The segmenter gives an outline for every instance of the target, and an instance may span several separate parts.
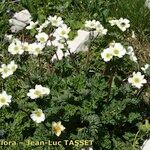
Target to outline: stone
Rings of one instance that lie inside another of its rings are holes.
[[[68,41],[68,48],[69,48],[71,53],[76,53],[81,51],[86,52],[84,51],[88,51],[88,46],[87,42],[89,41],[90,33],[89,31],[82,30],[78,30],[78,34],[72,41]],[[58,55],[58,58],[60,61],[63,57],[63,53],[61,49],[57,49],[57,52],[56,50],[57,55],[55,54],[52,58],[52,62],[53,60],[54,62],[55,58],[56,60]],[[66,56],[70,55],[69,51],[67,51],[64,56],[66,57]],[[94,37],[98,36],[96,35],[98,34],[94,34]]]
[[[78,30],[78,34],[75,38],[74,40],[68,42],[68,43],[71,53],[75,53],[81,51],[87,51],[88,49],[88,47],[86,43],[89,39],[90,33],[89,31],[82,30]]]
[[[143,144],[141,148],[141,150],[150,150],[150,139],[149,139],[147,140],[143,143]]]
[[[26,25],[30,23],[32,19],[32,17],[28,10],[23,10],[19,12],[14,14],[15,15],[11,18],[13,19],[9,19],[9,23],[11,26],[11,32],[15,33],[18,32],[23,29]]]
[[[17,20],[25,23],[28,24],[31,22],[32,18],[32,17],[29,11],[27,10],[23,10],[19,12],[14,14],[13,18]]]
[[[11,43],[13,38],[13,35],[11,33],[10,35],[6,34],[4,36],[4,40],[7,42]]]

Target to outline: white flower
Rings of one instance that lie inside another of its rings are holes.
[[[41,31],[42,33],[43,27],[42,26],[39,27],[35,29],[40,33]]]
[[[56,14],[54,17],[50,16],[49,15],[48,19],[52,25],[53,26],[58,27],[62,25],[63,25],[63,21],[61,17],[57,17]]]
[[[31,47],[30,48],[30,44],[28,42],[24,42],[23,44],[22,42],[22,47],[24,51],[29,52]]]
[[[98,32],[98,34],[102,35],[106,35],[108,30],[104,28],[101,24],[100,24],[96,26],[96,32]]]
[[[62,50],[58,48],[55,55],[52,57],[52,61],[57,60],[57,59],[60,60],[63,58],[64,54]],[[57,55],[56,56],[56,54],[57,54]]]
[[[36,99],[43,96],[44,95],[48,95],[50,92],[49,88],[44,87],[40,85],[35,85],[35,89],[30,89],[28,93],[27,92],[27,96],[31,98],[32,99]]]
[[[13,74],[12,70],[10,70],[6,64],[2,64],[0,70],[1,75],[2,73],[2,78],[4,79]]]
[[[68,39],[69,37],[69,35],[68,35],[70,31],[70,28],[66,26],[68,25],[63,24],[62,26],[57,28],[54,33],[53,36],[55,36],[57,38]]]
[[[58,48],[59,49],[63,49],[64,48],[64,44],[60,42],[60,40],[56,38],[55,40],[51,41],[50,40],[47,42],[47,46],[53,46]]]
[[[121,43],[115,43],[111,44],[110,48],[112,51],[113,56],[117,56],[117,57],[121,58],[126,54],[126,50],[125,49]]]
[[[131,60],[137,63],[137,58],[134,52],[133,51],[130,55],[130,60]]]
[[[142,149],[140,150],[150,150],[150,139],[146,140],[145,140],[142,146]]]
[[[2,73],[2,78],[4,79],[13,74],[16,70],[18,66],[17,67],[17,63],[16,65],[14,61],[11,61],[10,64],[6,65],[7,64],[2,64],[0,70],[1,75]]]
[[[105,62],[106,62],[110,61],[113,57],[112,50],[109,48],[105,49],[104,50],[101,54],[101,56]]]
[[[8,49],[8,53],[9,52],[14,55],[17,54],[21,54],[19,55],[23,54],[24,50],[23,50],[21,41],[17,39],[13,40],[13,42],[9,45]]]
[[[55,123],[57,122],[52,122],[52,131],[58,136],[60,136],[62,131],[66,130],[65,129],[65,127],[61,124],[60,120],[59,122]]]
[[[127,50],[127,54],[130,55],[134,52],[133,47],[132,46],[128,46]]]
[[[132,37],[134,40],[136,38],[135,31],[132,30],[131,38]]]
[[[44,45],[40,43],[33,43],[29,45],[31,46],[30,47],[29,54],[34,54],[32,55],[39,56],[37,55],[42,54],[42,51],[44,47]]]
[[[146,72],[150,66],[149,64],[145,64],[143,68],[142,66],[141,69],[145,74]]]
[[[37,40],[38,41],[43,44],[46,43],[49,37],[48,36],[45,32],[40,32],[42,33],[37,33],[39,34],[35,36]]]
[[[146,79],[144,79],[144,75],[141,74],[141,72],[136,72],[138,73],[133,72],[133,76],[129,78],[128,77],[128,82],[132,84],[132,86],[136,87],[140,89],[143,85],[143,84],[147,83]]]
[[[41,109],[36,109],[34,112],[33,110],[31,116],[30,114],[31,119],[37,123],[41,123],[42,122],[45,120],[45,115]]]
[[[50,91],[50,89],[46,87],[43,87],[42,94],[45,95],[49,95]]]
[[[5,105],[8,106],[10,105],[8,104],[12,102],[11,101],[12,96],[7,94],[6,91],[2,91],[4,92],[0,93],[0,108]]]
[[[109,20],[110,25],[113,26],[118,24],[118,20]]]
[[[125,30],[126,32],[126,29],[130,27],[130,21],[127,19],[120,18],[117,23],[118,28],[124,32]]]
[[[8,70],[9,69],[13,72],[15,72],[18,67],[17,64],[16,65],[14,61],[12,61],[6,66],[8,66]]]
[[[96,29],[96,26],[101,24],[99,23],[101,22],[94,20],[90,20],[85,22],[85,27],[91,29]]]
[[[119,20],[115,19],[114,20],[110,20],[109,22],[111,26],[117,25],[119,29],[123,31],[123,32],[127,30],[126,29],[130,27],[130,21],[127,19],[120,18]]]
[[[43,28],[47,28],[50,23],[47,19],[41,26]]]
[[[25,28],[28,30],[34,29],[38,23],[38,21],[35,22],[31,21],[30,24]]]
[[[130,60],[131,60],[137,63],[137,58],[135,54],[132,46],[128,46],[126,54],[128,54],[130,56]]]
[[[47,20],[42,24],[41,24],[39,28],[35,29],[39,32],[42,32],[43,29],[48,27],[48,26],[50,22]]]
[[[146,0],[145,3],[145,8],[146,6],[149,10],[150,8],[150,0]]]

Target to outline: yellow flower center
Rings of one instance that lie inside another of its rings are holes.
[[[28,51],[29,47],[28,49],[28,46],[24,46],[23,49],[26,51]]]
[[[14,50],[17,51],[19,50],[18,46],[15,46]]]
[[[57,24],[57,20],[53,20],[53,24]]]
[[[36,94],[34,95],[41,96],[41,91],[37,90],[33,93]]]
[[[118,49],[114,49],[114,54],[118,55],[119,54],[119,50]]]
[[[45,41],[44,37],[41,37],[40,40],[41,42],[45,42]]]
[[[106,56],[108,58],[112,57],[111,56],[111,54],[107,53]]]
[[[67,33],[64,31],[62,31],[61,34],[64,35]]]
[[[4,69],[4,73],[7,73],[9,70],[6,66]]]
[[[0,99],[0,103],[3,103],[3,105],[6,101],[7,100],[3,97],[1,98]]]
[[[41,116],[42,113],[38,111],[36,113],[35,111],[35,115],[38,117],[42,117]]]
[[[39,53],[40,52],[40,48],[36,48],[35,51]]]
[[[137,83],[141,82],[140,81],[139,78],[134,78],[134,82]]]
[[[61,131],[61,127],[58,125],[57,125],[53,127],[53,131],[56,133],[60,132]]]
[[[14,67],[13,65],[11,68],[12,71],[15,71],[16,69],[15,65]]]

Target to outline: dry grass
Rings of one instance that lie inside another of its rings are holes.
[[[149,62],[150,60],[150,43],[147,39],[147,41],[141,41],[137,38],[128,38],[127,41],[132,45],[133,45],[136,55],[138,58],[140,64],[142,65]]]

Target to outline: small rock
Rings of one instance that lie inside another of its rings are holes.
[[[87,45],[86,44],[86,43],[89,39],[90,32],[82,30],[80,30],[79,29],[78,34],[73,41],[69,41],[69,44],[68,42],[70,50],[72,53],[82,51],[87,51],[88,49]]]
[[[143,143],[143,144],[141,148],[141,150],[150,150],[150,139],[149,139],[147,140]]]
[[[12,42],[13,36],[12,34],[9,35],[7,34],[4,35],[4,40],[10,43]]]
[[[78,35],[73,39],[75,40],[69,41],[68,42],[68,46],[70,50],[71,53],[76,53],[80,51],[84,51],[82,52],[88,51],[88,47],[87,42],[89,41],[90,33],[89,31],[82,30],[78,30]],[[63,57],[63,53],[61,49],[58,49],[56,52],[58,56],[58,58],[60,61]],[[56,59],[57,59],[56,53],[52,58],[52,62],[53,61]],[[67,56],[71,54],[67,51],[65,54],[65,56]],[[98,36],[96,35],[98,34],[94,34],[94,37]]]
[[[13,15],[12,19],[9,20],[9,24],[11,25],[11,32],[15,33],[21,30],[28,24],[29,24],[32,19],[32,17],[28,10],[23,10],[19,12],[14,14],[14,17]]]
[[[15,13],[13,18],[17,20],[25,23],[28,24],[30,23],[32,19],[31,20],[32,17],[28,10],[23,10],[17,13]]]

